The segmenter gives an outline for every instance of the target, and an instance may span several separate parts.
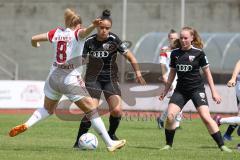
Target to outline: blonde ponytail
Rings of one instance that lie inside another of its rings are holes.
[[[76,14],[76,13],[73,9],[67,8],[64,13],[65,27],[69,28],[76,27],[76,25],[80,24],[82,23],[81,18],[80,16]]]

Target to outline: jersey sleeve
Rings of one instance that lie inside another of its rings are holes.
[[[209,63],[207,57],[203,51],[200,56],[199,63],[200,67],[203,68],[209,66]]]
[[[115,38],[115,42],[117,45],[117,49],[119,53],[124,55],[125,54],[128,52],[127,46],[117,37]]]
[[[167,53],[162,50],[160,52],[159,59],[159,63],[167,65]]]
[[[80,29],[75,30],[74,34],[77,41],[84,39],[86,38],[83,38],[79,37],[80,32],[83,32],[84,30],[80,28]]]
[[[177,58],[175,54],[174,53],[173,51],[170,56],[170,62],[169,66],[172,68],[176,68],[176,58]]]
[[[80,29],[76,29],[78,30],[75,30],[74,34],[77,41],[79,40],[78,34],[79,36]]]
[[[57,29],[58,28],[56,28],[51,30],[47,33],[48,39],[52,44],[52,40]]]

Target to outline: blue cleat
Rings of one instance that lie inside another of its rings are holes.
[[[230,136],[225,133],[223,137],[223,140],[226,141],[232,141],[232,136]]]

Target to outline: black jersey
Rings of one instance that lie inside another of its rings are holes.
[[[171,56],[171,58],[170,67],[176,69],[177,75],[178,76],[176,89],[180,91],[183,91],[190,92],[196,89],[204,88],[204,82],[201,76],[200,72],[200,68],[207,67],[209,64],[206,56],[204,52],[200,49],[192,47],[191,49],[184,51],[180,49],[176,49],[172,51]]]
[[[103,81],[118,81],[118,68],[116,63],[117,53],[123,54],[127,54],[127,49],[120,39],[119,39],[117,35],[110,33],[107,39],[103,41],[98,41],[97,39],[97,35],[95,34],[89,37],[85,42],[83,53],[83,57],[89,56],[89,61],[87,65],[86,76],[86,81],[96,81],[94,80]]]

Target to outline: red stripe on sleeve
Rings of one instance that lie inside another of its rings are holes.
[[[80,29],[77,29],[74,34],[75,34],[75,37],[78,42],[78,33]]]
[[[48,38],[51,43],[52,43],[52,40],[57,29],[58,28],[51,30],[48,32]]]
[[[161,51],[160,56],[165,57],[167,57],[167,53],[166,52],[162,52]]]

